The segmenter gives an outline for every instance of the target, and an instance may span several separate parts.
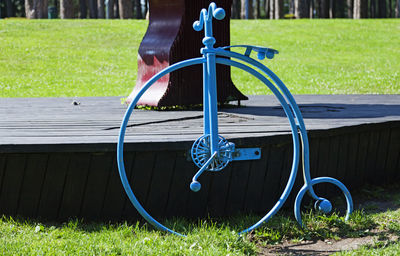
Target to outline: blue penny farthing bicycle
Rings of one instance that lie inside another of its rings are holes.
[[[286,186],[280,198],[268,213],[256,223],[238,234],[242,234],[251,231],[270,219],[273,215],[277,213],[288,197],[294,184],[301,155],[302,155],[304,185],[300,190],[295,200],[294,213],[298,223],[302,226],[300,207],[303,197],[306,192],[316,201],[315,208],[325,213],[329,213],[332,209],[332,205],[329,200],[316,195],[312,186],[321,183],[330,183],[336,186],[343,192],[347,202],[346,221],[353,210],[352,198],[347,188],[338,180],[328,177],[322,177],[311,179],[309,160],[309,147],[307,134],[304,122],[299,108],[290,92],[280,79],[269,69],[261,63],[249,57],[252,51],[257,52],[257,57],[261,60],[265,58],[271,59],[279,52],[269,48],[246,45],[239,45],[214,48],[215,40],[212,31],[212,19],[222,20],[225,16],[225,10],[217,7],[215,3],[210,3],[208,10],[202,8],[199,20],[193,23],[193,27],[196,31],[200,31],[204,28],[205,36],[202,41],[204,46],[201,50],[202,57],[185,60],[174,64],[163,70],[151,78],[142,88],[130,104],[122,121],[119,137],[117,152],[119,174],[125,190],[131,202],[142,216],[153,225],[163,230],[179,235],[184,236],[166,227],[152,217],[139,202],[133,192],[127,178],[124,165],[123,154],[124,139],[127,125],[132,112],[141,96],[159,79],[165,75],[181,68],[201,64],[203,68],[203,88],[204,134],[195,141],[191,150],[191,156],[194,162],[200,169],[194,176],[190,185],[190,189],[196,192],[201,189],[201,185],[197,180],[204,171],[220,171],[228,165],[232,160],[247,160],[260,158],[260,149],[236,149],[234,143],[228,141],[218,134],[217,101],[216,76],[216,64],[226,65],[236,67],[245,71],[257,78],[269,88],[281,104],[290,124],[293,143],[293,158],[290,176]],[[246,53],[242,54],[229,50],[240,47],[244,48]]]

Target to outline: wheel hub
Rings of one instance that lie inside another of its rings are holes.
[[[235,150],[235,144],[227,141],[226,139],[219,135],[218,138],[218,154],[210,164],[206,170],[211,171],[219,171],[226,167],[229,162],[232,161],[232,155]],[[201,169],[203,166],[211,156],[210,135],[203,135],[196,140],[193,145],[191,151],[191,155],[194,162]]]

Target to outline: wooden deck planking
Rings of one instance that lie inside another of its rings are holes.
[[[263,186],[267,171],[268,161],[269,157],[270,147],[262,147],[262,153],[260,161],[252,161],[249,175],[247,187],[244,202],[244,211],[249,212],[259,212],[263,211],[261,201],[261,199],[264,187]]]
[[[391,127],[390,136],[390,141],[387,158],[386,163],[386,168],[390,177],[396,178],[400,178],[400,159],[399,161],[400,155],[400,130],[399,128],[395,129],[394,127]]]
[[[114,156],[113,162],[111,167],[107,184],[106,191],[102,208],[101,212],[101,216],[105,216],[109,219],[114,221],[121,219],[122,212],[123,212],[126,201],[129,200],[123,188],[119,175],[117,168],[116,158]],[[124,157],[127,174],[131,171],[135,157],[134,152],[127,152]]]
[[[249,184],[248,179],[249,179],[251,163],[254,161],[237,161],[232,166],[232,172],[228,193],[227,199],[225,203],[225,215],[232,215],[236,213],[244,211],[243,207],[246,194],[247,187]]]
[[[207,202],[208,202],[209,211],[212,216],[223,216],[225,212],[225,208],[226,202],[228,195],[229,186],[231,181],[232,169],[232,165],[225,167],[224,172],[219,173],[219,175],[212,175],[212,183],[210,185],[208,194],[209,194]],[[203,175],[199,180],[200,184],[203,182],[201,180],[207,179],[207,175]],[[206,187],[206,183],[201,186]]]
[[[125,219],[134,220],[140,217],[124,193],[117,171],[115,154],[118,129],[125,107],[121,105],[118,97],[76,99],[82,104],[75,106],[71,104],[71,99],[21,99],[0,99],[0,213],[64,220],[74,216],[89,220],[102,219],[112,220]],[[134,117],[128,129],[125,156],[126,171],[132,187],[140,203],[153,214],[160,217],[183,216],[191,217],[232,215],[241,211],[263,213],[270,209],[282,193],[288,179],[293,153],[289,126],[282,110],[272,96],[251,96],[245,107],[221,109],[219,115],[220,133],[238,146],[263,146],[261,161],[232,162],[223,172],[203,174],[200,179],[202,190],[197,193],[189,191],[189,184],[197,169],[192,162],[186,160],[186,155],[193,142],[202,132],[202,111],[150,111],[134,110]],[[392,181],[399,178],[400,162],[400,95],[358,95],[310,96],[296,96],[303,113],[310,138],[310,153],[311,177],[328,176],[337,178],[351,189],[375,180]],[[289,198],[291,204],[302,182],[300,167],[293,192]],[[332,189],[325,186],[316,186],[324,193]]]
[[[216,205],[212,203],[215,198],[215,194],[211,192],[214,187],[217,180],[215,175],[202,175],[199,180],[202,186],[201,190],[197,192],[192,192],[189,187],[193,176],[195,175],[198,170],[199,169],[192,164],[192,171],[191,175],[190,182],[186,184],[187,189],[190,190],[189,193],[187,204],[183,207],[186,209],[187,215],[185,216],[195,218],[200,216],[204,217],[209,213],[213,212],[213,206]],[[170,195],[170,201],[172,201],[175,195]],[[216,176],[221,178],[222,175],[218,175]],[[225,178],[228,176],[224,176]]]
[[[118,128],[126,107],[120,103],[120,97],[106,97],[104,98],[79,98],[80,105],[72,105],[73,98],[44,98],[22,99],[15,98],[1,99],[0,110],[1,121],[0,126],[0,150],[6,150],[5,145],[50,144],[64,144],[79,143],[84,144],[115,143],[118,132]],[[312,95],[298,95],[296,98],[301,108],[309,130],[323,130],[341,127],[361,125],[371,122],[384,122],[398,120],[398,114],[400,110],[398,95]],[[219,120],[222,134],[229,138],[242,138],[248,136],[271,136],[281,133],[287,134],[290,130],[286,119],[281,108],[272,96],[250,96],[250,100],[244,103],[245,107],[220,109]],[[131,142],[154,142],[191,141],[198,137],[202,131],[202,112],[198,110],[192,111],[151,111],[135,110],[131,122],[134,127],[128,129],[127,140]]]
[[[350,184],[351,178],[350,180],[348,176],[347,178],[347,173],[352,171],[348,168],[348,164],[349,144],[349,136],[339,136],[341,137],[337,138],[339,141],[339,150],[337,154],[337,174],[336,178],[341,179],[341,181],[346,187],[346,184]]]
[[[101,211],[102,209],[109,176],[113,161],[114,155],[110,153],[96,153],[91,156],[91,163],[89,168],[87,180],[85,187],[85,191],[83,195],[83,201],[81,209],[81,216],[91,216],[95,219],[99,219],[101,215]]]
[[[165,215],[166,217],[179,216],[187,216],[187,210],[186,208],[189,203],[188,199],[191,192],[189,185],[196,170],[191,162],[187,161],[185,155],[178,152],[175,161],[175,167],[172,178],[172,181],[168,198],[167,206]]]
[[[173,174],[176,160],[176,152],[167,152],[163,154],[157,154],[154,164],[153,172],[148,193],[148,195],[145,207],[153,216],[160,217],[165,216],[165,210],[167,206],[169,192],[172,181]]]
[[[277,145],[272,145],[270,149],[268,167],[264,182],[263,187],[262,195],[260,203],[263,207],[263,213],[274,205],[276,201],[275,199],[279,198],[281,194],[279,190],[280,184],[279,185],[280,180],[282,167],[284,163],[283,164],[284,154],[284,147]],[[290,171],[289,169],[285,171]]]
[[[15,154],[7,156],[5,168],[3,176],[0,198],[0,212],[6,214],[15,215],[17,212],[18,205],[21,187],[24,176],[26,161],[27,156],[23,154]]]
[[[46,171],[48,160],[48,155],[43,153],[39,154],[33,154],[27,155],[27,160],[25,173],[23,179],[21,186],[20,199],[19,198],[18,208],[17,212],[24,216],[36,218],[36,215],[40,200],[41,185],[43,181]]]
[[[83,203],[83,196],[85,192],[86,182],[88,178],[88,174],[91,162],[91,153],[73,153],[69,166],[64,186],[63,196],[62,197],[60,210],[58,214],[58,218],[62,220],[68,220],[72,216],[81,216],[81,207]]]
[[[70,159],[71,154],[56,153],[54,154],[50,154],[49,157],[40,195],[39,208],[38,206],[37,215],[39,218],[52,219],[57,219],[61,205],[61,201],[64,190],[64,186],[67,173],[69,167]]]
[[[148,196],[150,192],[150,186],[152,179],[154,168],[156,156],[156,152],[135,152],[135,160],[131,170],[130,177],[128,173],[127,173],[132,189],[140,204],[145,208],[148,200]],[[137,211],[133,207],[129,199],[125,203],[125,210],[128,218],[138,216]]]
[[[365,169],[364,174],[365,172],[365,181],[369,183],[375,184],[379,184],[381,179],[384,177],[380,177],[380,175],[377,171],[376,164],[378,160],[378,154],[379,142],[380,138],[379,137],[380,133],[378,132],[371,132],[370,135],[367,152],[367,156]]]

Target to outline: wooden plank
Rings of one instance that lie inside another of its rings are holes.
[[[252,161],[239,161],[235,162],[231,162],[232,168],[232,173],[230,179],[230,184],[227,197],[225,208],[225,215],[232,215],[237,214],[244,211],[243,206],[245,202],[246,191],[248,186],[249,186],[248,182],[250,173],[250,168]]]
[[[6,160],[5,169],[3,177],[0,198],[0,213],[7,215],[14,215],[17,213],[17,209],[20,198],[20,190],[24,177],[25,170],[26,166],[26,155],[20,154],[11,154],[6,156]]]
[[[357,169],[358,163],[357,158],[359,147],[359,134],[357,133],[355,134],[349,134],[348,156],[347,161],[347,169],[346,176],[345,180],[347,180],[347,188],[350,190],[354,190],[360,187],[361,183],[359,180],[358,171],[358,167]]]
[[[336,179],[340,181],[341,181],[343,177],[339,177],[338,173],[338,169],[339,153],[340,148],[339,147],[340,138],[337,136],[331,136],[329,139],[329,148],[328,165],[327,174],[326,176],[335,178]],[[327,183],[325,183],[326,189],[326,194],[320,196],[325,197],[331,199],[340,195],[338,192],[337,187],[331,184]]]
[[[283,163],[282,159],[284,159],[285,153],[285,146],[278,144],[276,145],[272,145],[270,150],[267,174],[264,181],[262,195],[260,203],[260,207],[263,211],[265,213],[271,209],[275,205],[281,194],[279,190],[280,184],[281,171],[283,167]]]
[[[83,200],[80,215],[85,218],[97,220],[100,219],[105,195],[106,187],[111,167],[113,162],[113,158],[114,154],[108,153],[92,153],[91,160],[88,175],[87,181],[85,187],[85,192],[83,196]]]
[[[4,177],[5,170],[6,164],[6,154],[0,154],[0,193],[1,193],[3,185],[2,185]]]
[[[101,217],[107,220],[120,220],[127,200],[129,201],[124,189],[120,178],[116,161],[116,157],[113,157],[113,162],[110,175],[108,179],[108,183],[105,196]],[[132,171],[132,167],[134,163],[135,153],[128,151],[124,153],[124,159],[126,172],[129,178]]]
[[[70,154],[54,153],[49,155],[48,163],[46,172],[43,184],[41,190],[39,205],[37,212],[37,216],[42,219],[54,220],[57,219],[62,197],[65,181],[67,171],[69,166],[70,158]]]
[[[197,170],[197,169],[192,161],[188,161],[186,156],[184,152],[178,152],[176,158],[175,168],[171,186],[170,191],[168,195],[168,199],[167,206],[165,214],[166,217],[181,216],[187,216],[186,207],[192,203],[188,201],[189,195],[191,191],[189,186],[192,180],[193,175]]]
[[[67,220],[74,217],[80,217],[80,212],[84,195],[91,159],[91,153],[72,153],[71,156],[64,187],[63,196],[62,195],[60,210],[58,214],[58,219],[63,220]]]
[[[203,180],[200,181],[204,187],[205,188],[209,187],[208,198],[208,212],[210,216],[215,217],[224,216],[225,212],[225,207],[227,200],[228,192],[229,190],[230,178],[232,174],[232,166],[228,165],[225,169],[218,172],[213,173],[213,172],[208,173],[202,175]],[[203,179],[212,177],[211,184],[207,186],[209,184],[204,184]],[[192,200],[195,201],[197,200]]]
[[[378,177],[380,177],[379,180],[381,183],[384,179],[385,182],[389,182],[393,179],[385,168],[386,161],[388,152],[388,147],[390,143],[390,128],[386,128],[379,131],[379,137],[377,151],[377,155],[375,163],[375,172]]]
[[[71,105],[72,99],[22,99],[4,100],[1,107],[0,119],[7,120],[0,123],[0,137],[4,137],[0,145],[25,144],[34,144],[38,145],[68,143],[72,141],[98,144],[99,139],[107,143],[114,143],[120,121],[126,109],[119,101],[118,97],[109,98],[79,98],[82,104],[77,106]],[[297,96],[309,130],[313,131],[326,131],[339,128],[343,130],[362,129],[374,124],[383,124],[389,122],[399,122],[398,112],[400,112],[399,95],[305,95]],[[273,96],[269,95],[251,96],[245,108],[231,108],[223,109],[219,112],[220,128],[233,137],[252,136],[252,133],[268,136],[278,133],[288,133],[287,119],[282,113],[281,107]],[[144,136],[128,136],[134,141],[168,142],[195,139],[201,132],[201,118],[202,112],[198,110],[188,111],[144,111],[138,110],[134,112],[132,123],[136,126],[131,131],[139,131],[144,129]],[[22,106],[17,109],[12,106],[16,105]],[[62,113],[57,116],[53,113]]]
[[[315,177],[322,177],[329,176],[329,169],[330,149],[330,138],[328,137],[322,137],[324,138],[320,138],[319,145],[319,152],[318,169],[318,173]],[[319,196],[326,195],[327,189],[326,184],[322,184],[314,186],[315,193]]]
[[[131,186],[132,190],[140,204],[144,207],[146,206],[146,201],[149,191],[150,183],[152,179],[152,173],[155,160],[156,152],[142,152],[138,151],[140,152],[136,152],[133,167],[129,175],[127,170],[127,175],[129,179]],[[137,220],[140,215],[129,200],[126,200],[122,216],[126,219],[131,220]]]
[[[348,168],[349,162],[348,164],[349,146],[349,135],[341,135],[339,138],[339,147],[338,151],[337,168],[337,179],[338,179],[347,187],[350,183],[351,182],[347,179],[348,177],[347,173],[352,171]]]
[[[393,181],[400,178],[400,169],[398,165],[399,160],[400,144],[400,131],[399,127],[392,127],[390,133],[390,141],[386,163],[386,169],[389,175],[389,176],[393,178]]]
[[[31,154],[27,156],[27,160],[26,165],[25,176],[22,183],[20,199],[17,213],[22,216],[27,217],[31,217],[36,218],[36,215],[40,200],[41,186],[43,183],[47,165],[48,158],[48,154]]]
[[[146,209],[150,212],[152,216],[159,217],[165,217],[165,212],[168,200],[168,197],[172,181],[173,173],[175,165],[176,159],[176,152],[158,152],[154,164],[154,168],[150,185],[149,192],[146,203]]]
[[[384,173],[378,173],[376,169],[376,165],[378,154],[378,147],[380,138],[379,137],[379,132],[377,131],[371,131],[370,134],[367,152],[365,171],[365,177],[364,181],[374,184],[378,184],[382,182],[384,175]]]
[[[248,212],[261,213],[265,209],[262,209],[260,203],[262,195],[262,191],[265,178],[267,174],[267,169],[269,160],[269,156],[270,146],[262,147],[261,154],[261,159],[256,161],[252,161],[251,165],[249,178],[247,184],[247,188],[244,203],[244,212]]]
[[[364,184],[365,180],[366,173],[366,163],[368,156],[368,146],[370,139],[370,132],[364,132],[359,134],[359,142],[357,158],[356,172],[355,183],[357,184],[357,188]]]
[[[319,164],[319,159],[320,161],[319,154],[319,150],[320,138],[310,138],[309,144],[310,156],[310,173],[311,179],[315,178],[319,176],[319,168],[318,170]]]
[[[399,172],[399,114],[400,109],[399,96],[383,95],[372,96],[344,95],[331,95],[329,96],[299,96],[299,101],[309,132],[318,143],[321,138],[332,137],[340,137],[339,149],[331,142],[328,154],[323,143],[316,152],[317,162],[311,160],[312,177],[324,176],[324,171],[328,170],[329,176],[346,174],[345,182],[349,181],[349,188],[355,188],[364,182],[363,175],[380,177],[382,168],[387,171],[390,180],[395,179]],[[71,105],[72,98],[59,100],[49,99],[14,99],[2,101],[0,117],[4,117],[0,125],[0,184],[4,184],[3,178],[9,178],[5,170],[8,166],[5,162],[7,152],[43,152],[65,152],[69,155],[73,152],[107,152],[114,151],[119,124],[126,107],[114,98],[83,99],[78,107]],[[192,142],[202,131],[201,110],[176,112],[135,111],[133,121],[129,123],[135,126],[129,130],[126,140],[132,142],[126,145],[129,150],[156,151],[161,154],[163,150],[187,150]],[[222,109],[219,114],[220,128],[226,137],[234,140],[237,145],[254,145],[282,144],[289,133],[286,117],[282,115],[282,110],[275,99],[269,96],[252,97],[245,108]],[[232,198],[231,191],[235,182],[234,170],[229,168],[219,173],[206,173],[201,178],[203,188],[199,193],[187,192],[173,204],[174,194],[185,193],[187,184],[178,185],[178,166],[174,168],[165,210],[165,216],[169,215],[172,205],[176,207],[186,201],[185,205],[181,211],[195,217],[203,214],[207,209],[207,201],[214,201],[209,207],[222,203],[227,212],[235,210],[229,202],[237,203],[242,200],[247,209],[247,198],[253,188],[248,185],[245,199],[241,200],[241,195]],[[268,173],[260,179],[265,180],[264,191],[260,192],[259,201],[269,198],[271,206],[287,181],[284,171],[277,171],[275,177],[270,173],[271,165],[267,162]],[[140,179],[135,179],[136,175],[128,176],[140,191],[144,191],[140,201],[146,206],[146,199],[153,190],[148,187],[153,174],[151,170]],[[20,203],[16,211],[28,212],[29,204],[34,204],[34,199],[26,203],[30,189],[27,176],[23,181],[21,192],[18,196]],[[105,193],[100,215],[113,214],[111,209],[120,209],[122,204]],[[73,215],[74,210],[63,206],[64,194],[75,189],[70,176],[71,165],[68,169],[59,214],[67,216],[68,208]],[[222,185],[220,198],[215,199],[215,184],[219,184],[218,176],[224,176],[223,182],[232,178],[232,183]],[[130,206],[130,202],[124,201],[123,216],[137,216],[136,211]],[[106,179],[106,190],[120,182],[111,175],[115,169],[109,171]],[[369,144],[363,146],[359,138],[363,134],[367,134]],[[197,169],[193,168],[182,176],[190,179]],[[262,175],[251,170],[248,175],[249,183],[256,178],[252,175]],[[26,175],[33,173],[34,166],[27,163]],[[343,136],[347,136],[348,143],[347,154],[342,148],[342,143],[347,144]],[[269,190],[276,194],[273,199],[265,190]],[[274,190],[269,187],[274,183],[280,183]],[[310,142],[311,159],[313,158],[312,142]],[[185,168],[181,158],[177,163]],[[263,202],[256,205],[264,210]],[[277,155],[271,150],[271,158]],[[337,150],[340,155],[332,156]],[[340,160],[346,156],[346,163]],[[376,177],[376,181],[385,179]],[[79,167],[79,160],[74,164]],[[55,111],[62,115],[54,115]],[[1,185],[0,192],[5,188]],[[338,169],[332,169],[336,164]],[[15,109],[15,105],[22,106]],[[297,178],[296,185],[300,183]]]
[[[189,187],[189,194],[188,199],[186,205],[186,209],[187,217],[194,218],[203,217],[207,215],[212,216],[214,212],[213,206],[213,202],[215,194],[212,194],[213,184],[215,178],[224,174],[220,172],[209,172],[207,171],[201,175],[198,181],[200,182],[202,187],[200,191],[196,192],[191,191]],[[200,169],[192,163],[194,167],[193,166],[191,170],[190,175],[192,178],[197,172]],[[223,170],[224,171],[228,171],[229,167]],[[186,185],[190,186],[190,183]]]

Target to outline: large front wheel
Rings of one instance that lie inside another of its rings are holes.
[[[280,198],[271,210],[255,224],[239,233],[242,234],[251,231],[270,219],[282,206],[291,192],[297,173],[300,155],[300,142],[298,134],[298,125],[294,116],[292,108],[293,103],[287,102],[291,95],[287,95],[285,91],[279,90],[284,84],[278,79],[274,79],[273,77],[269,79],[257,71],[250,67],[250,63],[245,61],[246,65],[226,58],[221,58],[217,57],[215,61],[219,64],[233,66],[241,69],[256,77],[270,89],[278,100],[283,108],[289,122],[292,134],[293,146],[293,157],[291,170],[289,179],[285,188]],[[138,200],[131,188],[126,174],[123,155],[124,141],[128,122],[137,103],[144,93],[158,80],[170,73],[179,69],[194,65],[203,64],[206,60],[203,58],[195,58],[176,63],[163,70],[154,76],[145,84],[134,98],[128,107],[122,121],[119,136],[117,151],[118,167],[121,180],[124,188],[130,200],[141,216],[154,226],[162,230],[178,235],[183,236],[183,235],[165,226],[152,217],[144,208]]]

